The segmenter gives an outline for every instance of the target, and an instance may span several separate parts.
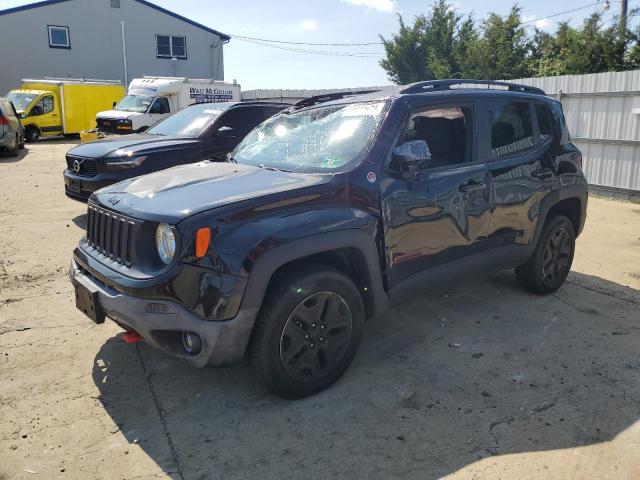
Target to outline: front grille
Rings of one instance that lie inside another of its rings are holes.
[[[88,158],[69,155],[66,156],[67,166],[68,170],[74,174],[81,176],[91,177],[97,175],[97,164],[95,160]]]
[[[119,263],[131,267],[133,242],[133,238],[135,222],[132,220],[109,211],[101,209],[92,205],[88,205],[87,233],[87,241],[89,245],[100,253]]]

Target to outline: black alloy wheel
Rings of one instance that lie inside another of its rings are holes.
[[[543,276],[548,283],[552,285],[557,283],[560,279],[566,276],[570,263],[572,255],[572,250],[570,234],[564,226],[557,226],[551,233],[544,251],[542,270]]]
[[[284,269],[272,280],[255,324],[249,346],[249,353],[253,369],[259,380],[271,391],[287,398],[302,398],[324,390],[337,381],[348,368],[356,354],[364,329],[365,310],[361,294],[350,278],[335,269],[323,265],[310,264]]]
[[[336,293],[327,291],[312,294],[300,302],[295,308],[285,324],[280,340],[280,359],[285,370],[290,376],[296,380],[304,382],[311,382],[319,380],[334,368],[343,358],[348,348],[353,328],[352,316],[348,305],[344,299]]]
[[[524,287],[533,292],[545,294],[554,292],[563,284],[571,269],[575,248],[575,231],[572,222],[564,215],[552,213],[547,219],[537,244],[531,256],[526,262],[515,269],[517,279]]]

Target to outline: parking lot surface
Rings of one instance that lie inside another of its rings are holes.
[[[474,278],[419,297],[369,322],[357,359],[342,379],[329,390],[304,400],[286,401],[264,391],[245,365],[221,369],[196,369],[141,344],[125,345],[115,324],[94,325],[76,309],[67,273],[72,250],[83,234],[85,206],[64,197],[62,175],[68,142],[46,141],[28,147],[17,159],[0,158],[0,480],[29,478],[128,479],[147,478],[211,479],[382,478],[386,479],[489,478],[639,479],[640,470],[640,205],[590,198],[586,229],[578,240],[573,270],[566,284],[552,296],[537,296],[523,291],[509,271]]]

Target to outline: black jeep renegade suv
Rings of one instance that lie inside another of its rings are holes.
[[[320,391],[338,380],[354,358],[368,317],[380,314],[409,293],[470,271],[515,268],[518,280],[532,292],[549,293],[560,287],[571,268],[576,237],[584,225],[588,189],[581,168],[581,155],[569,138],[560,104],[548,98],[539,89],[506,83],[456,80],[423,82],[368,95],[357,95],[287,111],[268,120],[252,131],[224,162],[201,162],[131,179],[96,192],[89,200],[87,233],[74,253],[70,275],[76,290],[76,305],[99,324],[108,316],[126,330],[126,339],[145,341],[198,367],[236,362],[248,352],[258,377],[272,390],[285,397],[301,397]]]

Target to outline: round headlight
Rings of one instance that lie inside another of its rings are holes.
[[[165,264],[169,264],[172,260],[175,254],[176,243],[174,234],[169,224],[162,223],[158,225],[156,232],[156,246],[159,257]]]

